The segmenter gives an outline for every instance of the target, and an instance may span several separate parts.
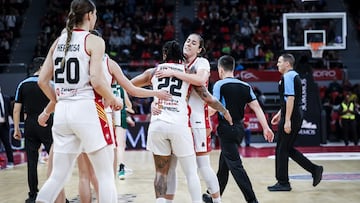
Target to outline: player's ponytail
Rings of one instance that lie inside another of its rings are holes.
[[[95,4],[90,0],[73,0],[71,3],[70,10],[66,24],[67,39],[66,40],[64,57],[61,62],[61,68],[64,68],[65,62],[65,58],[67,54],[70,43],[72,37],[73,29],[76,25],[79,25],[83,23],[83,19],[84,15],[96,9]]]
[[[61,64],[61,68],[64,68],[65,62],[65,58],[67,54],[69,46],[70,46],[70,40],[71,42],[73,28],[75,24],[75,15],[73,11],[71,10],[68,16],[68,19],[66,25],[67,39],[66,37],[65,50],[64,57],[62,59]]]

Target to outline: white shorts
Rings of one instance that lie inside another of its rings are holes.
[[[211,131],[211,129],[201,128],[193,128],[190,130],[192,130],[195,147],[195,152],[210,152],[212,148],[211,147],[211,133],[207,133],[207,131]]]
[[[174,154],[178,157],[184,157],[196,154],[194,153],[194,145],[190,127],[182,126],[166,122],[160,120],[156,120],[151,122],[149,126],[148,132],[147,147],[148,150],[153,152],[156,155],[168,156],[169,155]]]
[[[54,152],[65,153],[77,153],[84,152],[88,153],[93,152],[113,143],[112,137],[110,131],[109,125],[106,114],[100,104],[95,105],[95,100],[79,100],[75,101],[58,101],[55,108],[54,120],[53,127],[52,127],[54,143]]]

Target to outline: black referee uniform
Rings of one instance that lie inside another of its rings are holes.
[[[225,78],[214,83],[213,94],[229,111],[233,120],[233,125],[231,126],[224,118],[220,112],[219,115],[219,124],[217,129],[220,141],[221,151],[219,161],[219,166],[217,174],[220,188],[220,194],[222,195],[227,184],[230,170],[237,184],[241,190],[247,202],[257,202],[252,186],[251,182],[242,164],[238,149],[245,134],[243,123],[245,105],[257,99],[250,85],[242,81],[235,78]]]
[[[281,115],[279,124],[278,129],[278,138],[276,148],[276,178],[279,184],[284,185],[289,184],[288,167],[289,157],[310,173],[314,174],[318,166],[314,164],[299,151],[293,146],[295,142],[299,131],[301,127],[303,119],[303,112],[301,108],[302,102],[302,85],[301,80],[297,72],[290,70],[282,76],[282,78],[279,84],[279,88],[281,111]],[[291,116],[291,131],[288,135],[284,130],[285,119],[286,109],[286,102],[287,96],[294,96],[294,101],[293,110]]]
[[[28,175],[29,197],[36,197],[38,190],[38,178],[37,167],[39,155],[38,150],[42,143],[45,147],[45,150],[49,153],[51,145],[53,141],[51,127],[52,127],[53,119],[51,115],[47,123],[47,127],[43,127],[38,124],[38,117],[46,106],[48,104],[49,100],[39,87],[37,83],[38,81],[38,75],[34,75],[29,77],[20,83],[17,88],[15,98],[15,103],[21,103],[25,113],[26,113],[26,117],[24,122],[24,126],[25,148],[27,156]]]

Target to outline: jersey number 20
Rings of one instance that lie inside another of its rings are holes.
[[[70,58],[64,62],[64,67],[61,67],[61,63],[62,59],[61,57],[55,59],[55,66],[57,67],[55,71],[54,82],[57,83],[63,83],[66,81],[65,80],[70,84],[77,84],[79,81],[79,62],[77,58]],[[66,72],[66,74],[63,73]]]

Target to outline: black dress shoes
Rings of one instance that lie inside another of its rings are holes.
[[[317,166],[313,174],[312,173],[313,179],[313,185],[314,187],[318,185],[320,182],[322,178],[323,168],[322,166]]]
[[[276,183],[276,184],[272,186],[268,186],[268,190],[271,191],[291,191],[292,187],[291,189],[290,183],[284,184]]]

